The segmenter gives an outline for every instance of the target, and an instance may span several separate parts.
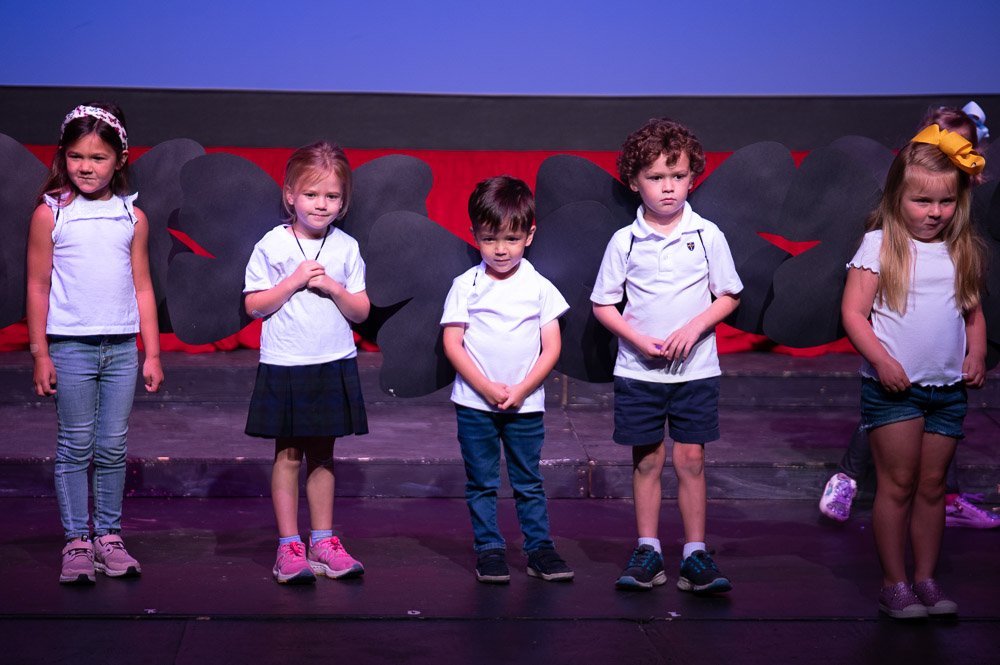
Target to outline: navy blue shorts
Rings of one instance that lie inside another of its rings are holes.
[[[866,378],[862,380],[861,395],[862,426],[868,430],[899,422],[920,418],[924,418],[924,431],[957,439],[964,438],[963,424],[967,411],[967,393],[964,384],[958,383],[948,386],[926,386],[914,384],[907,390],[897,393],[887,392],[877,380]]]
[[[616,443],[632,446],[643,446],[656,444],[664,439],[664,428],[669,420],[669,437],[678,443],[703,444],[720,438],[718,411],[720,377],[713,377],[678,383],[657,383],[622,377],[614,377],[615,402],[614,411],[615,428],[613,438]]]
[[[245,432],[249,435],[267,438],[306,437],[336,437],[352,434],[368,434],[368,423],[359,379],[356,358],[349,358],[322,364],[301,366],[259,365]]]

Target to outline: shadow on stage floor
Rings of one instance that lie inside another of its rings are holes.
[[[501,502],[502,527],[509,541],[513,576],[510,586],[487,586],[474,581],[470,529],[464,501],[453,499],[337,499],[335,520],[346,545],[367,566],[363,579],[348,581],[319,580],[314,587],[284,587],[273,582],[274,528],[269,499],[237,498],[189,499],[137,498],[126,500],[125,536],[131,552],[143,563],[143,577],[132,580],[99,579],[94,587],[67,587],[57,584],[61,538],[54,499],[0,498],[0,618],[0,663],[287,663],[311,658],[353,663],[718,663],[990,663],[1000,657],[1000,568],[996,564],[997,532],[947,529],[938,578],[960,604],[960,620],[905,624],[879,617],[875,606],[880,577],[866,511],[841,526],[821,519],[813,501],[711,501],[708,536],[721,568],[734,580],[734,591],[723,597],[698,598],[675,589],[680,527],[675,503],[664,502],[662,524],[669,583],[646,593],[625,593],[612,587],[631,550],[634,529],[631,503],[620,500],[568,499],[550,501],[552,528],[559,550],[577,573],[573,583],[548,583],[525,576],[512,502]]]

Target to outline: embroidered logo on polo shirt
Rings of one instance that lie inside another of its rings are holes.
[[[693,242],[688,242],[686,245],[689,251],[693,251],[695,247],[695,243]]]

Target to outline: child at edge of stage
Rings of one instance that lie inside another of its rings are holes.
[[[863,358],[861,397],[862,426],[869,432],[877,479],[872,521],[883,576],[878,610],[898,620],[957,614],[957,606],[933,579],[945,524],[945,473],[960,438],[967,407],[967,387],[981,387],[985,381],[986,332],[980,301],[984,269],[984,248],[970,220],[970,180],[982,171],[985,161],[960,134],[930,124],[894,157],[879,206],[871,214],[861,246],[847,265],[847,278],[842,304],[842,321],[848,336]],[[908,536],[912,547],[914,568],[912,587],[906,572],[905,551]]]
[[[535,234],[533,194],[524,182],[506,175],[480,181],[468,201],[473,233],[483,261],[454,279],[445,303],[442,319],[444,352],[457,371],[451,398],[456,407],[458,436],[467,476],[465,494],[473,529],[477,581],[504,585],[510,580],[505,541],[497,525],[497,498],[500,482],[500,456],[503,449],[527,556],[527,575],[549,581],[571,581],[574,573],[556,551],[550,535],[546,498],[539,464],[544,437],[544,380],[552,370],[561,352],[561,335],[558,318],[570,308],[558,290],[523,257]]]
[[[346,215],[351,198],[352,178],[349,163],[342,150],[322,141],[295,150],[286,164],[282,198],[288,221],[273,228],[255,245],[245,273],[245,309],[253,318],[263,318],[259,364],[245,434],[276,440],[271,482],[272,498],[279,536],[273,576],[280,584],[310,584],[320,575],[339,580],[363,575],[363,565],[349,554],[333,531],[334,475],[334,444],[337,436],[367,434],[368,427],[356,360],[357,352],[350,324],[365,321],[371,309],[365,286],[365,268],[357,242],[334,224]],[[298,532],[299,471],[306,458],[306,490],[311,528],[308,551]]]
[[[620,339],[614,373],[614,441],[632,448],[634,501],[638,542],[615,587],[626,590],[646,590],[666,582],[659,531],[661,476],[666,456],[663,427],[669,422],[673,466],[678,482],[678,504],[683,524],[684,542],[677,588],[701,594],[728,592],[733,585],[721,572],[706,547],[706,482],[704,472],[704,444],[719,438],[718,402],[721,371],[715,341],[715,326],[736,309],[743,288],[725,237],[718,227],[693,211],[687,199],[697,177],[705,170],[705,156],[699,140],[685,126],[666,118],[652,120],[626,138],[618,159],[619,178],[642,199],[634,223],[615,232],[606,250],[591,297],[595,318]],[[623,311],[617,308],[623,297],[627,299]]]
[[[59,582],[66,584],[94,584],[97,571],[115,579],[141,575],[140,563],[128,553],[120,534],[126,469],[127,433],[139,368],[136,335],[140,333],[146,355],[141,368],[146,391],[157,392],[163,380],[156,306],[148,258],[149,223],[143,212],[132,204],[138,195],[129,189],[127,133],[123,111],[112,103],[94,102],[76,107],[65,117],[51,170],[31,219],[27,257],[27,315],[30,351],[34,359],[33,382],[36,395],[55,397],[58,423],[55,469],[55,488],[65,540]],[[88,471],[93,464],[93,531],[88,506]]]
[[[820,497],[819,508],[823,515],[838,522],[845,522],[850,518],[853,502],[858,490],[858,484],[867,476],[869,469],[873,466],[868,432],[860,425],[855,431],[834,475],[828,480]],[[960,489],[956,451],[946,473],[945,527],[988,529],[1000,528],[1000,516],[975,504],[976,495],[963,494]],[[935,123],[941,128],[960,135],[971,143],[973,149],[985,155],[982,144],[989,139],[989,131],[985,123],[985,113],[976,102],[971,101],[961,108],[942,106],[929,109],[918,128],[923,128]],[[971,178],[972,186],[978,185],[984,176],[980,174]]]

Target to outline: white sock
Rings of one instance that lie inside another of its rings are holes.
[[[689,542],[684,544],[683,551],[683,560],[690,556],[696,551],[701,550],[707,551],[706,544],[703,542]]]
[[[649,538],[640,537],[638,540],[638,546],[647,545],[653,547],[656,552],[662,555],[662,552],[660,540],[657,538]]]

